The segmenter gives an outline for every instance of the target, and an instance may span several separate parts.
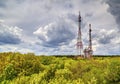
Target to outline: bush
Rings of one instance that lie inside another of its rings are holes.
[[[0,53],[0,84],[120,84],[120,57],[99,57],[95,57],[95,59],[80,59],[82,58],[76,59],[64,57],[56,57],[40,56],[36,56],[32,53],[24,54],[19,53],[15,53],[9,52],[11,53]]]
[[[72,77],[72,72],[68,69],[60,69],[55,72],[55,77],[58,78],[63,77],[65,79],[71,79]]]
[[[6,66],[4,72],[3,71],[3,76],[5,80],[10,80],[14,79],[17,75],[17,74],[14,68],[13,64],[10,64]]]
[[[111,64],[109,65],[107,74],[106,78],[109,83],[117,83],[115,84],[120,83],[120,61],[113,60],[109,63]]]

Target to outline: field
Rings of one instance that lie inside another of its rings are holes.
[[[120,84],[120,56],[113,57],[107,56],[108,57],[102,56],[104,57],[98,56],[99,57],[94,57],[91,59],[85,59],[78,57],[78,58],[63,56],[37,56],[32,53],[25,54],[8,52],[9,53],[0,53],[0,84]]]

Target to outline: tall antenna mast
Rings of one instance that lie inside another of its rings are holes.
[[[93,53],[92,47],[92,43],[91,32],[92,31],[91,28],[91,24],[89,24],[89,51],[90,49],[89,54],[91,58]]]
[[[77,44],[78,56],[79,54],[82,58],[82,51],[83,47],[82,40],[81,27],[81,16],[79,11],[78,22],[78,31]]]
[[[91,28],[91,24],[89,24],[89,47],[92,51],[92,46],[91,35],[91,30],[92,32]]]

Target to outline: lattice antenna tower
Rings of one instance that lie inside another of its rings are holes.
[[[91,28],[91,24],[89,24],[89,48],[90,52],[89,50],[89,56],[92,57],[93,52],[92,48],[92,44],[91,31],[92,31]]]
[[[82,53],[83,47],[82,40],[81,27],[81,16],[79,11],[78,22],[78,33],[77,42],[77,46],[78,56],[79,54],[82,58]]]
[[[92,32],[91,28],[91,24],[89,24],[89,47],[92,51],[92,45],[91,34],[91,30]]]

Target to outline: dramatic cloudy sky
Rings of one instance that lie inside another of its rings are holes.
[[[82,36],[83,40],[84,48],[88,46],[88,24],[91,23],[92,25],[92,39],[94,54],[112,55],[119,54],[120,54],[120,0],[0,0],[0,52],[7,52],[9,51],[26,53],[29,52],[33,52],[37,54],[51,55],[56,54],[54,55],[63,54],[75,54],[77,53],[76,46],[76,42],[78,26],[78,21],[77,23],[78,16],[78,12],[80,11],[81,12],[82,20]]]

